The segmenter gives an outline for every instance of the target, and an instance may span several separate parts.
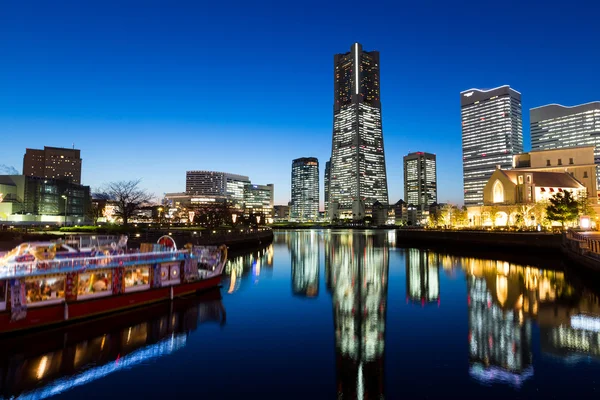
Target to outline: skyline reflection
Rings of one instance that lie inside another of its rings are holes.
[[[291,255],[292,277],[292,292],[296,295],[312,298],[318,296],[319,288],[319,278],[320,250],[318,234],[312,230],[298,232],[294,237],[288,241],[288,247]]]
[[[337,387],[338,399],[371,398],[384,398],[384,361],[387,290],[389,270],[389,251],[385,241],[376,236],[367,236],[361,232],[348,233],[327,235],[329,255],[326,259],[326,270],[330,274],[334,319],[336,351]]]

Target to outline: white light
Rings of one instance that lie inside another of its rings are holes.
[[[579,329],[583,330],[590,331],[600,332],[600,319],[595,317],[591,317],[583,315],[576,315],[571,317],[571,327],[575,329]]]
[[[355,43],[355,91],[357,95],[359,92],[359,67],[358,60],[359,62],[358,51],[358,43]]]
[[[584,216],[582,218],[581,216],[580,224],[581,228],[585,229],[589,229],[590,227],[590,218],[585,216]]]
[[[469,92],[464,94],[465,97],[469,97],[473,95],[473,92]]]

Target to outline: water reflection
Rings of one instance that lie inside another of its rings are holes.
[[[246,282],[249,276],[251,281],[255,284],[259,282],[260,277],[266,275],[271,276],[272,274],[274,249],[272,244],[266,247],[243,255],[231,257],[226,264],[224,274],[227,278],[223,280],[223,285],[229,295],[241,289],[242,282]]]
[[[319,271],[320,253],[319,238],[316,231],[311,230],[309,231],[302,231],[295,234],[288,242],[289,249],[291,257],[292,273],[292,290],[294,294],[307,297],[317,297],[319,289]]]
[[[440,298],[439,263],[436,253],[415,249],[408,249],[406,252],[406,287],[407,299],[413,302],[417,302],[423,305],[434,302],[439,303]]]
[[[384,358],[387,290],[389,262],[389,254],[386,241],[378,236],[366,235],[362,232],[346,233],[334,233],[326,236],[328,254],[325,267],[331,286],[334,315],[337,373],[337,386],[338,398],[382,398],[384,394]]]
[[[115,315],[99,321],[94,321],[75,327],[8,339],[0,342],[0,397],[9,398],[16,396],[26,399],[41,399],[56,395],[78,386],[86,384],[118,371],[168,355],[186,346],[188,335],[197,329],[199,325],[210,322],[225,324],[225,312],[219,291],[212,291],[200,297],[176,300],[171,304],[159,304],[144,308],[144,313],[136,312]]]

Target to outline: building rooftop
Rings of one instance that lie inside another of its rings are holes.
[[[581,189],[585,187],[583,184],[566,172],[564,173],[552,172],[532,171],[526,173],[532,175],[533,184],[539,187],[575,188]],[[499,170],[510,179],[513,183],[517,184],[517,175],[524,175],[524,171],[506,170]]]

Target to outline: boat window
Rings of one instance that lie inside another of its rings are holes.
[[[95,294],[104,293],[110,292],[112,288],[112,273],[109,271],[95,271],[93,272],[80,274],[79,277],[78,292],[78,296]]]
[[[6,308],[6,285],[7,281],[3,280],[1,281],[0,282],[0,310],[5,310]]]
[[[47,277],[39,277],[32,279],[26,280],[26,298],[27,304],[32,304],[59,300],[65,298],[65,276],[49,276]]]
[[[141,268],[132,268],[125,271],[124,279],[126,288],[131,288],[139,286],[149,285],[149,267],[143,267]]]
[[[179,266],[179,262],[174,264],[165,264],[161,266],[161,279],[163,282],[168,281],[178,281],[180,278],[179,274],[180,274]]]

